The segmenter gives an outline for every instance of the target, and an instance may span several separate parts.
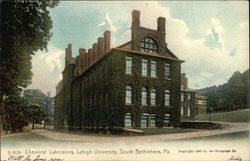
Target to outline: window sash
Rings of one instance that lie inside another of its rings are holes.
[[[170,75],[170,64],[166,63],[165,66],[165,77],[169,77]]]
[[[147,105],[147,93],[148,92],[144,91],[142,93],[142,105]]]
[[[132,58],[126,57],[126,74],[132,74]]]
[[[156,77],[156,63],[157,62],[153,61],[151,63],[151,75],[152,77]]]
[[[156,127],[156,116],[150,116],[150,126],[152,127]]]
[[[170,94],[169,93],[165,93],[164,99],[165,98],[164,104],[167,106],[170,105]]]
[[[185,115],[184,114],[184,106],[182,106],[181,109],[181,116]]]
[[[153,92],[151,92],[151,105],[156,105],[156,95],[155,91]]]
[[[142,74],[143,76],[147,76],[147,60],[143,60],[142,63]]]
[[[148,117],[146,116],[142,116],[141,119],[141,127],[147,127],[148,125],[147,126],[148,122]]]
[[[192,108],[188,107],[187,114],[189,116],[191,116],[191,109]]]
[[[132,119],[131,115],[126,115],[125,118],[125,127],[132,127]]]
[[[128,89],[128,87],[126,87],[126,95],[125,100],[126,104],[132,104],[132,89]],[[130,88],[131,88],[131,87],[130,86]]]

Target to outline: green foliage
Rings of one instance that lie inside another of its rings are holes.
[[[23,101],[25,102],[25,106],[23,108],[24,112],[24,116],[27,121],[34,123],[41,124],[48,116],[48,111],[46,107],[46,96],[39,90],[25,90],[23,96]]]
[[[11,0],[7,1],[0,2],[1,12],[1,35],[0,39],[1,49],[1,59],[0,71],[1,83],[3,84],[0,89],[1,91],[1,95],[8,95],[12,93],[17,91],[20,93],[22,88],[26,87],[31,81],[32,72],[31,71],[31,57],[36,51],[46,49],[48,42],[51,37],[52,33],[49,31],[52,27],[52,21],[49,14],[49,8],[53,8],[59,2],[57,1],[48,0],[44,1],[43,0],[33,1],[29,0],[25,1],[18,1]]]
[[[250,117],[249,114],[250,110],[249,109],[245,109],[243,110],[239,110],[235,111],[225,112],[211,113],[211,120],[214,121],[231,122],[249,122],[250,120],[249,121]],[[200,114],[202,115],[197,115],[196,118],[198,120],[209,120],[209,114]]]
[[[238,71],[234,73],[228,81],[228,82],[224,84],[217,87],[215,86],[199,90],[202,93],[206,96],[207,96],[207,103],[208,107],[213,107],[214,110],[232,110],[244,108],[247,108],[247,103],[248,97],[247,99],[248,93],[248,89],[249,83],[248,85],[249,75],[249,69],[242,73]]]
[[[142,77],[141,74],[141,66],[142,56],[129,52],[115,51],[94,66],[79,77],[74,78],[67,73],[71,71],[69,66],[65,68],[64,77],[64,95],[60,95],[55,101],[60,106],[59,100],[69,101],[70,109],[67,114],[69,119],[68,124],[70,129],[93,128],[107,128],[111,129],[124,127],[124,117],[126,113],[131,113],[135,127],[140,127],[141,114],[146,113],[157,114],[156,123],[158,127],[163,127],[164,114],[171,114],[171,119],[170,121],[172,126],[177,127],[180,122],[180,115],[179,117],[180,109],[180,94],[180,66],[179,62],[170,61],[155,58],[147,57],[148,61],[153,60],[158,62],[157,68],[158,78]],[[141,106],[141,91],[143,86],[147,86],[148,90],[155,88],[157,92],[157,106]],[[125,87],[128,85],[132,86],[133,92],[133,105],[125,105]],[[133,57],[133,75],[125,75],[125,56],[129,56]],[[164,65],[165,61],[172,64],[171,77],[173,79],[165,79],[164,74]],[[168,88],[171,92],[171,106],[164,106],[164,90]],[[54,111],[62,111],[64,107],[56,106]],[[61,116],[59,114],[56,119],[62,121]],[[148,71],[150,71],[150,65],[148,65]],[[70,100],[66,99],[70,96]],[[100,99],[100,94],[101,96],[101,102]]]
[[[16,131],[17,130],[21,131],[23,127],[28,125],[28,123],[32,123],[34,124],[36,123],[41,124],[43,120],[44,121],[48,120],[49,112],[48,114],[48,109],[49,105],[47,99],[48,101],[49,97],[45,95],[39,90],[33,89],[29,89],[31,90],[25,90],[22,97],[18,95],[11,95],[5,100],[6,106],[5,113],[4,117],[5,125],[4,129],[12,131]]]

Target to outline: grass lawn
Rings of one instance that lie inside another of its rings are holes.
[[[144,135],[150,135],[165,134],[178,133],[193,132],[198,130],[194,129],[189,129],[173,128],[138,128],[138,130],[140,130],[144,131]]]
[[[244,139],[248,140],[250,139],[249,136],[249,131],[245,131],[241,132],[238,132],[226,134],[217,135],[209,136],[200,137],[188,139],[188,140],[192,141],[190,140],[195,141],[204,141],[208,140],[207,141],[211,140],[216,141],[229,140],[233,140],[235,141]]]
[[[193,132],[198,130],[196,129],[189,129],[173,128],[137,128],[135,129],[144,131],[144,134],[141,135],[150,135],[165,134],[178,133]],[[128,136],[132,136],[134,135],[118,134],[104,134],[100,132],[100,133],[89,132],[77,131],[69,131],[51,130],[54,131],[65,133],[81,135],[97,136],[112,137],[121,137]]]
[[[249,122],[249,117],[250,109],[244,109],[242,110],[233,111],[227,112],[223,112],[211,113],[211,121],[215,121],[228,122]],[[194,119],[199,120],[209,120],[209,114],[204,114],[200,115],[199,115]]]

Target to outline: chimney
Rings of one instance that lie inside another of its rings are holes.
[[[185,84],[184,88],[186,88],[183,90],[188,90],[188,78],[185,78]]]
[[[97,43],[95,43],[92,45],[93,51],[93,62],[94,64],[97,60],[98,56],[98,47]]]
[[[163,17],[159,17],[157,20],[157,30],[165,33],[165,18]]]
[[[84,66],[85,71],[89,66],[89,53],[85,53],[85,57],[84,55],[85,59],[85,60],[84,63],[85,61]]]
[[[140,11],[137,10],[133,10],[132,13],[132,28],[135,28],[140,27]]]
[[[98,56],[99,58],[102,54],[103,56],[104,47],[103,42],[103,38],[99,37],[98,40]]]
[[[76,56],[75,65],[74,72],[74,76],[78,76],[78,75],[79,71],[78,73],[79,69],[79,56]]]
[[[79,49],[80,61],[81,63],[80,64],[81,72],[82,74],[85,69],[85,49],[81,48]]]
[[[65,50],[65,55],[66,53],[65,58],[67,63],[70,63],[70,59],[72,58],[72,45],[70,44],[68,44],[68,46]]]
[[[108,51],[110,50],[110,31],[105,31],[104,34],[104,50],[105,54],[109,52]]]
[[[94,50],[90,49],[88,51],[88,58],[89,62],[88,66],[91,66],[93,63],[93,51]]]

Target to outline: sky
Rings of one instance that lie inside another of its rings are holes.
[[[181,72],[185,72],[189,80],[188,84],[189,88],[196,89],[227,83],[227,81],[236,70],[242,72],[249,68],[249,5],[247,1],[205,1],[201,2],[195,1],[167,1],[125,1],[121,2],[115,1],[94,1],[90,2],[86,1],[61,1],[58,6],[50,10],[50,14],[53,22],[53,26],[52,30],[53,35],[48,46],[48,51],[39,51],[32,57],[32,69],[33,75],[31,84],[27,88],[33,88],[40,89],[45,93],[50,91],[52,96],[55,95],[55,89],[56,85],[62,78],[61,72],[64,68],[65,49],[70,42],[73,48],[73,56],[78,55],[79,48],[84,48],[87,50],[92,47],[93,43],[97,42],[98,37],[102,37],[105,30],[111,30],[111,47],[115,47],[124,43],[130,41],[131,11],[135,9],[141,11],[141,26],[152,29],[157,29],[157,17],[166,17],[166,41],[169,49],[179,58],[186,61],[182,65]]]

